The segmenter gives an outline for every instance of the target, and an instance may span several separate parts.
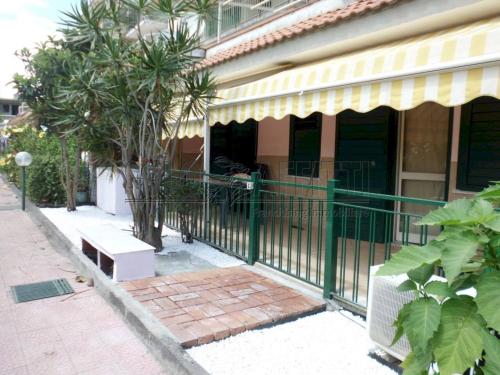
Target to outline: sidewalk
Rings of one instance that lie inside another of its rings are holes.
[[[21,211],[19,202],[0,178],[0,375],[28,374],[67,375],[75,374],[110,375],[142,374],[147,375],[164,373],[157,362],[121,319],[93,289],[75,281],[76,272],[69,261],[54,250],[44,235],[27,214]],[[10,286],[27,283],[50,280],[59,278],[67,278],[76,294],[29,302],[15,304],[10,293]]]

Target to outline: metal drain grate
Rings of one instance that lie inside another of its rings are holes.
[[[66,279],[56,279],[56,280],[13,286],[11,288],[13,297],[16,303],[48,298],[67,294],[74,293],[74,291]]]

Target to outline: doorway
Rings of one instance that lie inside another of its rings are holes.
[[[413,109],[402,112],[400,116],[398,181],[398,195],[433,200],[446,200],[447,167],[449,148],[451,109],[435,103],[427,102]],[[411,217],[404,224],[401,219],[397,223],[397,239],[402,240],[402,232],[409,232],[407,240],[417,244],[420,240],[421,227],[415,225],[420,216],[427,214],[433,207],[408,203],[402,203],[397,207],[398,211],[416,215]],[[429,228],[428,234],[432,236],[438,234],[440,228]]]
[[[383,194],[394,194],[395,187],[397,127],[397,112],[390,107],[380,107],[367,113],[360,113],[350,110],[345,111],[337,116],[337,142],[335,164],[335,176],[339,188]],[[356,205],[388,210],[393,210],[393,203],[387,200],[364,198],[360,201],[351,202]],[[376,242],[382,242],[384,237],[385,216],[377,220],[375,238]],[[368,240],[369,224],[367,220],[362,220],[360,231],[360,240]],[[347,226],[347,237],[353,238],[356,218],[351,217]],[[337,198],[341,201],[353,200],[352,198],[341,196]]]

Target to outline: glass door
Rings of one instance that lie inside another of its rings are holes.
[[[445,200],[447,162],[450,119],[450,109],[435,103],[425,103],[415,108],[402,113],[399,143],[399,167],[398,190],[399,195],[411,197],[435,200]],[[400,220],[396,222],[397,228],[398,240],[406,241],[418,244],[421,240],[421,228],[415,224],[418,220],[417,215],[424,215],[432,209],[432,207],[405,203],[401,203],[398,208],[400,212],[407,213],[411,215],[401,215]],[[434,236],[440,231],[436,228],[429,228],[429,235]]]

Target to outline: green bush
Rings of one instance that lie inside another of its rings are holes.
[[[60,144],[58,138],[43,131],[27,127],[12,129],[7,130],[9,137],[9,146],[3,155],[0,155],[0,172],[4,173],[8,179],[19,187],[21,186],[21,176],[20,169],[16,164],[14,159],[16,154],[21,151],[27,151],[33,156],[33,162],[27,169],[27,193],[30,199],[36,204],[51,205],[60,205],[64,204],[66,198],[61,176],[61,169],[62,165]],[[69,146],[74,147],[74,142]]]
[[[438,226],[444,229],[439,236],[424,246],[405,246],[380,268],[377,274],[382,276],[406,274],[409,278],[398,287],[400,291],[414,291],[415,299],[402,307],[395,323],[397,330],[394,343],[406,334],[412,350],[403,363],[405,375],[425,375],[436,372],[436,364],[440,375],[462,374],[469,368],[474,368],[476,375],[500,375],[500,214],[498,210],[500,202],[500,183],[496,183],[471,199],[462,199],[450,202],[444,207],[429,213],[421,220],[420,224]],[[438,267],[444,271],[446,282],[430,279]],[[467,289],[475,293],[460,293]]]
[[[29,170],[27,181],[27,192],[32,201],[36,202],[37,204],[60,205],[64,204],[66,196],[65,191],[61,182],[60,170],[61,162],[51,155],[39,155],[33,162]]]

